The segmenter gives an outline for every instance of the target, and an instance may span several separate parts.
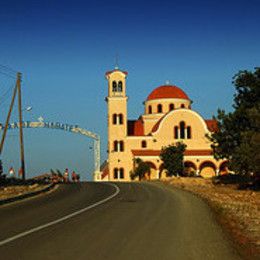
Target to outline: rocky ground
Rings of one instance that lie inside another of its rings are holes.
[[[1,200],[17,196],[36,191],[40,190],[48,186],[50,184],[40,184],[34,183],[36,184],[28,185],[13,185],[0,187],[0,200]]]
[[[185,190],[190,191],[206,200],[217,214],[217,219],[225,228],[237,243],[238,247],[246,258],[251,259],[259,257],[260,253],[260,192],[249,190],[238,190],[237,185],[231,184],[213,184],[211,180],[199,178],[187,178],[176,177],[172,178],[166,179],[163,182],[167,185],[171,185]]]

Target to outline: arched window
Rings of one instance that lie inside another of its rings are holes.
[[[179,137],[178,131],[179,133],[178,128],[178,126],[175,126],[174,129],[174,138],[176,139],[180,138]]]
[[[117,92],[117,85],[116,81],[113,81],[112,84],[112,90],[113,92]]]
[[[120,179],[124,179],[124,170],[125,169],[121,168],[119,170],[119,177]]]
[[[114,179],[118,179],[118,168],[114,168]]]
[[[162,105],[160,104],[158,104],[157,108],[157,112],[160,113],[162,113]]]
[[[121,80],[120,82],[119,80],[118,85],[118,92],[122,92],[123,87],[121,86],[123,85]]]
[[[189,125],[187,128],[187,139],[191,139],[191,127]]]
[[[169,111],[175,110],[174,109],[174,104],[170,103],[172,104],[169,104]]]
[[[117,114],[113,114],[113,123],[114,125],[117,124]]]
[[[125,142],[121,141],[119,143],[119,151],[122,151],[120,152],[124,151],[124,143]]]
[[[141,147],[144,148],[148,147],[147,146],[147,143],[144,139],[141,143]]]
[[[180,139],[184,139],[185,137],[185,122],[181,121],[180,124]]]
[[[150,104],[148,107],[148,113],[151,114],[152,114],[152,106]]]
[[[183,104],[181,104],[181,108],[185,108],[185,105]]]
[[[118,150],[118,141],[114,141],[114,151],[117,152]]]
[[[119,124],[122,125],[123,123],[123,114],[119,114]]]

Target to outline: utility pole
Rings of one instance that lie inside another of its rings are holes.
[[[22,179],[25,180],[25,168],[24,151],[23,133],[23,129],[22,112],[22,105],[21,88],[21,77],[22,75],[19,71],[17,74],[17,82],[18,96],[18,100],[19,118],[19,123],[20,141],[20,153],[21,163]]]

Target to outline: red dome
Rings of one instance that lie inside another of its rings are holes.
[[[147,101],[150,100],[158,99],[171,98],[188,99],[189,101],[189,98],[185,92],[178,87],[177,86],[165,85],[157,88],[152,91],[147,98]]]

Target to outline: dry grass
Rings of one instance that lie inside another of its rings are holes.
[[[205,199],[217,214],[217,219],[231,235],[237,243],[242,252],[244,252],[247,258],[255,257],[259,256],[260,250],[260,193],[258,192],[247,190],[238,190],[236,185],[226,185],[222,184],[214,185],[211,180],[199,178],[186,178],[176,177],[174,178],[170,178],[163,181],[165,183],[194,193]]]
[[[0,187],[0,200],[9,198],[25,194],[31,192],[37,191],[43,189],[43,188],[49,186],[47,185],[36,184],[38,183],[30,185],[15,185],[3,187]]]

